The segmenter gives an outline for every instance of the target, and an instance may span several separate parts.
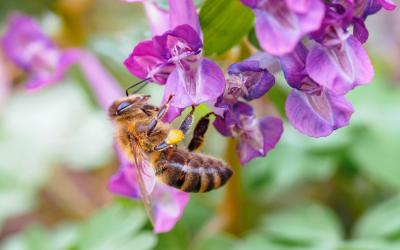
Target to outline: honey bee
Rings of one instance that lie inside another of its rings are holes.
[[[136,168],[138,175],[138,181],[141,188],[142,192],[146,192],[142,175],[143,171],[142,166],[144,161],[148,161],[157,179],[161,182],[185,192],[207,192],[220,187],[226,183],[233,173],[231,169],[222,161],[208,155],[192,152],[201,146],[203,138],[208,126],[211,113],[202,118],[198,123],[194,130],[193,137],[189,145],[189,150],[178,148],[177,143],[183,140],[193,121],[193,113],[194,109],[187,115],[178,129],[172,129],[170,124],[160,121],[168,109],[169,103],[173,97],[169,98],[166,104],[161,107],[148,104],[149,95],[132,94],[117,100],[109,107],[109,117],[115,122],[116,130],[116,140],[120,147]],[[148,198],[143,196],[145,203],[149,203]]]

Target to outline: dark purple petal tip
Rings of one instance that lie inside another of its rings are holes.
[[[275,78],[267,69],[261,68],[259,61],[253,60],[248,60],[233,64],[228,68],[228,73],[230,76],[228,79],[228,89],[227,94],[236,95],[234,98],[236,99],[242,96],[246,100],[248,101],[262,97],[262,96],[272,88],[275,83]]]

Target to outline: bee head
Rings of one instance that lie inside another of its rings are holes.
[[[147,104],[147,101],[150,97],[150,95],[144,95],[134,94],[117,100],[110,106],[109,111],[109,116],[114,119],[118,118],[119,117],[125,117],[130,115],[135,108],[138,108],[146,104]]]

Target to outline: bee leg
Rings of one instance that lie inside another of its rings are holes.
[[[184,134],[186,134],[190,128],[193,122],[193,114],[195,110],[195,108],[193,105],[192,108],[190,112],[185,118],[182,122],[179,128],[183,133]]]
[[[150,123],[147,128],[147,136],[150,136],[154,130],[157,125],[158,121],[165,115],[168,110],[170,101],[172,100],[173,96],[174,95],[170,95],[167,101],[160,109],[156,117],[152,119]]]
[[[185,135],[190,128],[193,122],[193,114],[195,110],[195,106],[192,106],[192,109],[182,122],[179,128],[180,129],[174,129],[170,130],[168,134],[166,139],[161,143],[155,147],[155,150],[160,151],[164,150],[169,147],[175,145],[183,140]]]
[[[194,151],[200,148],[202,145],[204,141],[204,136],[208,128],[210,121],[209,117],[211,116],[209,115],[215,115],[215,113],[211,112],[201,118],[196,125],[196,126],[193,132],[193,136],[188,146],[188,150],[190,151]]]

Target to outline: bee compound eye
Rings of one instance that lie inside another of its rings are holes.
[[[131,105],[131,103],[127,101],[124,101],[122,102],[118,105],[116,112],[118,113],[121,113],[123,111]]]

